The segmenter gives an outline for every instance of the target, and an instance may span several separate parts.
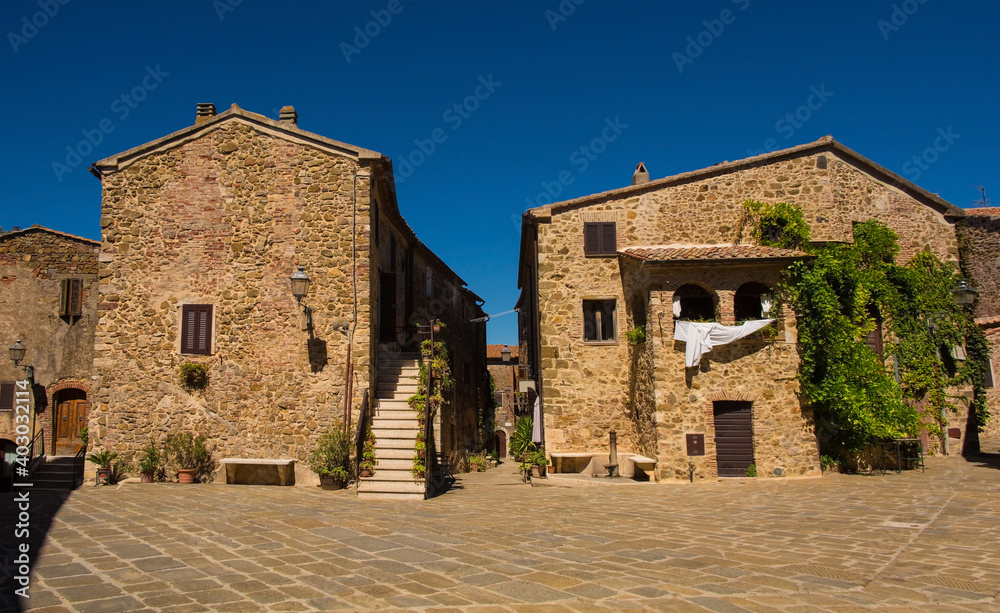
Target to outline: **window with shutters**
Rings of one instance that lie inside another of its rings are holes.
[[[615,256],[617,254],[616,239],[616,222],[586,222],[584,225],[584,245],[585,257]]]
[[[14,407],[15,389],[15,383],[0,383],[0,411],[12,411]]]
[[[208,355],[212,353],[212,305],[187,304],[182,306],[181,349],[181,354],[199,354]]]
[[[984,387],[989,388],[995,387],[995,372],[993,366],[992,360],[987,360],[984,376]]]
[[[82,292],[83,280],[78,278],[70,278],[61,280],[60,289],[60,300],[59,315],[62,317],[77,317],[82,316]]]
[[[616,310],[616,300],[583,300],[584,326],[584,341],[592,343],[605,343],[612,344],[617,341]]]
[[[883,345],[882,322],[881,316],[877,308],[873,305],[869,305],[868,312],[874,321],[874,327],[866,336],[865,341],[867,346],[881,359],[884,347]]]

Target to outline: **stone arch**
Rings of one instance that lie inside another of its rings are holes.
[[[768,286],[762,283],[754,281],[742,283],[737,289],[734,296],[734,318],[736,322],[762,319],[764,316],[761,301],[761,296],[770,295],[772,291]]]
[[[756,402],[757,398],[756,394],[726,390],[721,390],[709,396],[709,402],[724,401],[735,401]]]
[[[701,320],[718,321],[719,298],[717,293],[711,288],[696,282],[690,282],[682,285],[673,292],[673,299],[680,302],[680,314],[674,313],[676,318],[690,320]]]

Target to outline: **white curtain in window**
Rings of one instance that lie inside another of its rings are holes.
[[[766,294],[762,294],[760,297],[761,309],[761,313],[763,317],[767,317],[773,304],[771,295]]]
[[[674,294],[673,301],[673,314],[675,318],[679,318],[682,312],[681,297]]]
[[[679,321],[675,323],[674,339],[686,342],[685,363],[686,367],[698,366],[702,355],[706,354],[714,347],[724,345],[749,335],[763,328],[775,320],[771,319],[750,320],[738,326],[726,326],[713,322],[706,323],[685,321]]]

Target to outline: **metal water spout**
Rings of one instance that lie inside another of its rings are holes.
[[[609,434],[610,449],[609,460],[609,464],[605,465],[606,470],[608,470],[608,478],[618,477],[617,446],[617,434],[615,430],[611,430]]]

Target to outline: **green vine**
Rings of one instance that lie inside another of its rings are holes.
[[[426,469],[426,457],[425,427],[426,420],[432,420],[445,402],[443,392],[452,390],[455,382],[452,378],[447,349],[444,342],[435,342],[432,351],[431,342],[426,340],[421,343],[421,353],[424,358],[419,366],[418,387],[420,391],[408,398],[407,404],[417,412],[419,429],[417,435],[413,460],[414,464],[411,472],[414,478],[422,478]],[[435,384],[432,388],[432,393],[429,403],[426,393],[429,377],[433,377]]]
[[[816,413],[817,434],[826,449],[850,451],[866,448],[881,439],[915,435],[922,429],[944,436],[942,415],[957,409],[945,390],[965,381],[982,381],[980,359],[972,355],[986,348],[976,344],[971,318],[955,305],[950,292],[960,278],[953,265],[942,262],[928,251],[921,252],[903,267],[894,262],[899,249],[896,233],[878,221],[856,224],[853,244],[823,246],[812,251],[815,259],[790,265],[779,289],[779,299],[790,304],[797,315],[801,358],[799,380]],[[888,339],[879,355],[866,344],[866,336],[878,326]],[[965,340],[971,357],[961,369],[953,359],[951,349]],[[809,249],[800,239],[809,233],[799,231],[793,222],[787,225],[799,239],[781,242],[779,246]],[[767,204],[753,207],[761,219],[769,219],[769,210],[780,211],[781,202],[770,210]],[[767,236],[766,232],[755,228],[754,236]],[[976,405],[977,416],[986,410]]]
[[[759,245],[789,249],[808,250],[810,238],[810,229],[804,218],[801,210],[797,207],[783,202],[771,204],[750,200],[744,201],[745,221],[751,224],[751,236]]]

